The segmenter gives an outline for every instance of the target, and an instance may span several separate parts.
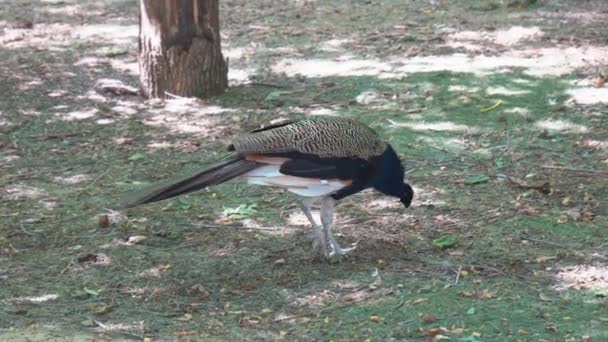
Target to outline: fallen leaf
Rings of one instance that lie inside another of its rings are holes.
[[[206,298],[209,297],[210,293],[209,292],[203,285],[199,284],[192,286],[192,290],[193,290],[199,293],[199,294],[202,298]]]
[[[189,313],[185,313],[184,315],[178,318],[177,319],[177,320],[182,321],[190,321],[192,318],[192,314]]]
[[[430,315],[424,315],[426,316],[422,316],[421,320],[425,323],[428,324],[436,322],[438,320],[437,317]]]
[[[598,76],[593,78],[591,82],[592,82],[593,87],[598,88],[602,88],[608,80],[608,75],[602,75],[601,72]]]
[[[199,334],[195,331],[178,331],[174,333],[177,337],[181,337],[192,336]]]
[[[372,322],[379,323],[381,321],[381,317],[376,315],[372,315],[371,317],[370,315],[370,319]]]
[[[92,310],[95,315],[104,315],[111,312],[113,310],[112,306],[108,305],[101,305],[99,306],[94,306]]]
[[[443,250],[454,246],[458,243],[458,237],[454,235],[446,235],[434,240],[432,242],[434,246],[439,248]]]
[[[85,288],[82,290],[86,293],[93,296],[97,296],[99,295],[99,291],[93,289],[89,289],[85,287]]]
[[[454,329],[450,329],[449,332],[451,334],[457,335],[461,335],[464,334],[464,328],[452,328]]]
[[[485,183],[489,181],[490,179],[491,178],[487,175],[479,175],[477,176],[473,176],[466,179],[462,182],[466,185],[472,185]]]
[[[132,236],[127,239],[127,244],[136,244],[146,239],[147,239],[147,237],[142,235],[134,235],[136,236]]]
[[[244,317],[239,320],[239,325],[242,326],[250,326],[259,324],[261,321],[261,319],[256,317]]]
[[[536,263],[543,264],[546,262],[557,258],[557,256],[540,256],[535,259]]]
[[[110,220],[108,215],[107,214],[103,214],[98,216],[98,223],[101,228],[106,228],[110,226]]]
[[[428,298],[419,298],[415,300],[411,303],[414,305],[419,304],[425,302],[429,300]]]
[[[422,331],[425,336],[433,338],[439,335],[441,335],[447,333],[446,329],[439,327],[441,328],[436,328],[422,329]]]
[[[495,293],[490,291],[486,289],[479,291],[476,292],[477,298],[482,299],[490,299],[495,297]]]
[[[140,160],[145,158],[145,154],[141,153],[136,153],[132,155],[127,159],[130,161],[135,161]]]

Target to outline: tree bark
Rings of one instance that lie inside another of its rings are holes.
[[[192,96],[204,98],[222,93],[227,85],[227,67],[221,52],[219,29],[219,15],[218,0],[140,0],[139,66],[141,87],[144,96],[164,98],[167,93],[187,97]]]

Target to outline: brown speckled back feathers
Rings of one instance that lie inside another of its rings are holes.
[[[242,154],[251,153],[255,154],[296,152],[315,155],[322,158],[343,158],[356,157],[366,159],[381,155],[387,146],[372,129],[354,120],[334,117],[311,117],[295,121],[291,123],[266,130],[262,130],[237,137],[228,148]]]

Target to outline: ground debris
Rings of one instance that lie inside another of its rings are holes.
[[[122,81],[115,79],[98,79],[95,85],[95,90],[100,94],[106,96],[108,95],[113,96],[123,96],[128,95],[132,96],[140,94],[139,93],[138,89],[134,87],[126,85]]]

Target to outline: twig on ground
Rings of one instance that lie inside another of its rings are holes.
[[[255,230],[274,231],[279,230],[284,228],[285,227],[273,226],[248,227],[241,225],[230,224],[224,225],[220,224],[200,223],[202,224],[195,225],[195,227],[200,228],[221,228],[219,229],[227,228],[231,228],[247,230]]]
[[[84,188],[83,190],[89,189],[91,187],[98,181],[103,177],[109,173],[112,169],[109,169],[99,175]]]
[[[179,96],[168,92],[166,91],[165,90],[164,94],[172,98],[177,99],[185,99],[186,97]]]
[[[598,175],[604,176],[608,176],[608,172],[602,171],[589,170],[573,168],[567,167],[546,165],[541,168],[546,169],[563,171],[575,173],[586,173],[586,175],[581,175],[583,176]]]
[[[565,249],[572,250],[576,250],[573,247],[561,244],[555,243],[550,241],[532,238],[525,236],[526,237],[522,237],[522,239],[542,244],[550,245],[551,246],[560,248]]]
[[[461,272],[462,270],[462,265],[458,267],[456,278],[454,282],[454,285],[457,285],[459,281]]]
[[[253,86],[262,86],[276,88],[282,89],[288,87],[276,84],[263,82],[251,82],[244,85]]]

